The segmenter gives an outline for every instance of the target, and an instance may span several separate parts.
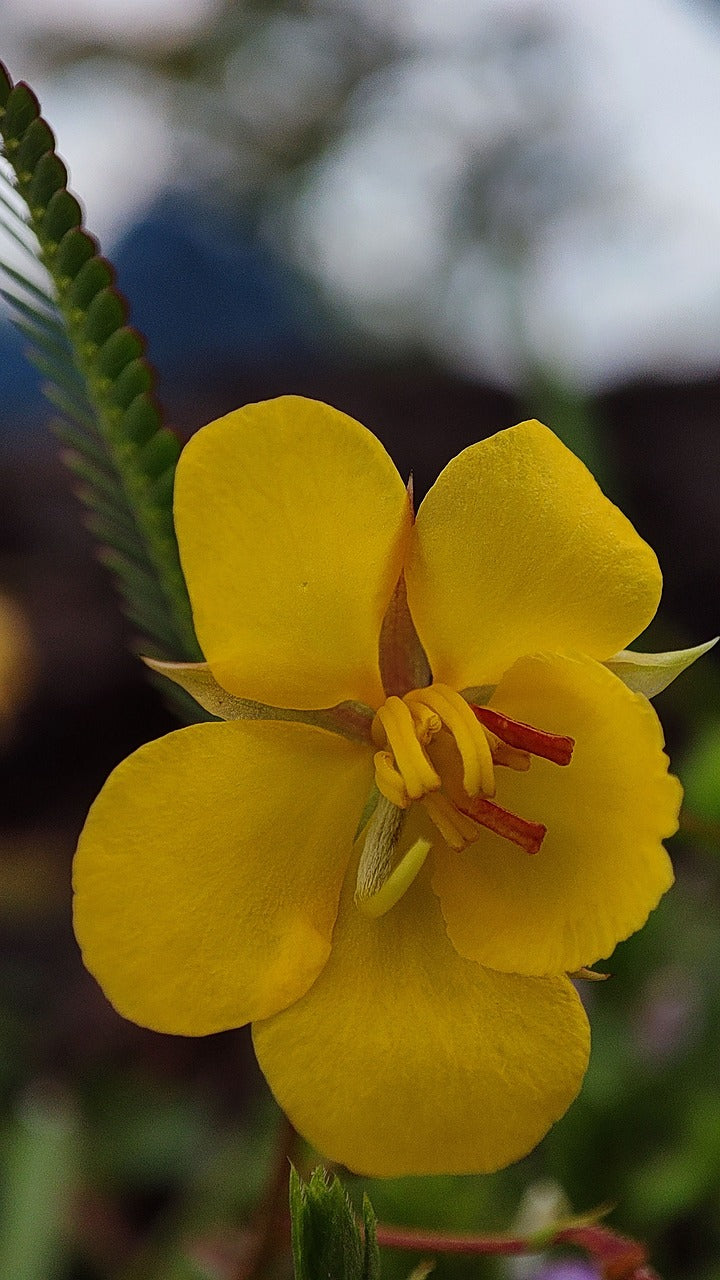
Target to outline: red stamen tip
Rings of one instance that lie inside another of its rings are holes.
[[[487,707],[480,707],[471,703],[470,706],[478,721],[509,746],[549,760],[557,765],[569,765],[576,741],[571,737],[549,733],[520,722]]]
[[[470,817],[480,825],[517,845],[530,855],[538,853],[548,829],[543,824],[527,820],[482,797],[477,797],[467,801],[467,807],[458,806],[461,812]]]

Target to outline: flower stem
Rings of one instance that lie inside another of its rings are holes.
[[[256,1210],[250,1226],[248,1247],[241,1261],[234,1271],[228,1276],[228,1280],[251,1280],[263,1274],[274,1258],[290,1244],[290,1220],[288,1202],[288,1176],[297,1141],[297,1133],[289,1120],[282,1114],[280,1121],[272,1162],[263,1196]]]
[[[660,1280],[647,1264],[647,1255],[644,1246],[619,1234],[597,1221],[596,1214],[557,1224],[531,1236],[520,1236],[508,1234],[488,1235],[458,1235],[377,1224],[377,1241],[381,1246],[433,1254],[449,1254],[511,1256],[534,1254],[553,1248],[567,1245],[581,1249],[600,1266],[602,1276],[608,1280]]]
[[[494,1235],[449,1235],[442,1232],[396,1227],[379,1223],[377,1227],[377,1239],[380,1246],[423,1252],[474,1255],[500,1255],[505,1256],[518,1255],[537,1250],[537,1244],[530,1250],[530,1241],[526,1238],[506,1234]]]

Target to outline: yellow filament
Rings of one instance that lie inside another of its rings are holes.
[[[384,915],[395,905],[408,889],[420,871],[431,848],[431,842],[423,838],[418,838],[404,855],[376,893],[367,898],[357,900],[358,907],[364,914],[374,918]]]
[[[460,852],[477,840],[480,830],[479,825],[466,815],[457,810],[446,796],[442,793],[425,796],[424,804],[429,815],[445,841],[454,850]]]
[[[420,799],[426,792],[440,789],[441,780],[426,755],[416,733],[415,724],[409,708],[404,701],[392,695],[378,711],[373,722],[372,733],[377,745],[382,746],[382,731],[392,754],[396,767],[404,782],[408,797],[412,800]],[[380,778],[377,785],[382,789]]]
[[[395,766],[394,758],[389,751],[383,750],[376,753],[374,757],[376,782],[379,790],[390,802],[403,810],[409,806],[410,800],[403,778]]]
[[[487,733],[490,745],[492,758],[495,764],[508,767],[516,771],[526,772],[530,768],[531,758],[528,752],[508,745],[491,733]]]
[[[468,796],[473,797],[481,793],[486,796],[492,796],[495,792],[493,761],[487,737],[483,728],[462,696],[448,686],[441,684],[434,684],[429,687],[413,691],[404,696],[409,706],[423,705],[435,712],[455,740],[463,765],[463,787]]]

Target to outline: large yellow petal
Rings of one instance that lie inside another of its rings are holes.
[[[376,1176],[489,1172],[525,1155],[565,1111],[578,1092],[587,1064],[589,1037],[586,1019],[576,994],[567,979],[533,979],[495,973],[460,958],[450,945],[424,868],[403,898],[384,917],[372,919],[358,910],[352,900],[352,876],[348,881],[327,967],[302,999],[272,1019],[254,1024],[253,1033],[258,1060],[278,1101],[296,1127],[323,1155],[361,1174]]]
[[[355,420],[319,402],[289,396],[249,406],[208,425],[191,438],[179,461],[175,492],[175,517],[183,568],[187,578],[198,639],[216,680],[233,695],[281,706],[321,709],[352,698],[376,707],[384,699],[378,668],[378,643],[381,623],[401,570],[411,516],[405,485],[380,442]]]
[[[142,747],[114,771],[91,810],[74,860],[75,928],[85,962],[121,1014],[154,1030],[189,1035],[208,1034],[272,1014],[303,994],[326,963],[341,885],[360,813],[372,780],[372,754],[360,744],[302,725],[235,721],[194,725]]]
[[[436,680],[456,688],[495,683],[515,659],[529,652],[578,650],[601,660],[609,658],[643,630],[657,609],[662,581],[655,555],[624,516],[603,494],[585,467],[545,426],[530,420],[465,450],[446,467],[421,505],[411,539],[406,575],[409,606]]]
[[[437,859],[433,885],[440,898],[450,938],[461,954],[508,973],[545,974],[576,970],[610,954],[617,943],[642,926],[673,879],[671,863],[660,841],[676,831],[682,788],[668,772],[660,724],[650,704],[601,665],[586,658],[534,656],[520,660],[501,681],[490,705],[514,718],[548,731],[573,736],[576,743],[571,763],[563,767],[535,757],[527,774],[497,767],[497,803],[527,819],[544,823],[548,829],[540,851],[532,857],[488,830],[461,855],[447,849]]]

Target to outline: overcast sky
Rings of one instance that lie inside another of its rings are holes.
[[[349,102],[347,130],[310,176],[289,223],[298,253],[370,328],[412,341],[424,335],[454,366],[506,382],[521,374],[524,362],[549,364],[590,389],[642,374],[702,373],[720,368],[720,25],[717,9],[701,0],[398,0],[337,0],[338,7],[361,11],[399,40],[405,52],[391,72],[374,78]],[[33,51],[33,36],[41,28],[60,35],[70,27],[122,41],[137,33],[164,45],[209,21],[217,0],[0,0],[0,54],[16,79],[26,75],[38,92],[93,228],[111,253],[113,242],[157,192],[172,184],[187,141],[176,133],[164,88],[127,70],[99,80],[92,69],[48,77]],[[486,212],[491,230],[456,242],[449,212],[467,174],[495,166],[501,156],[497,203]],[[532,31],[541,24],[551,32],[549,61],[531,46],[515,47],[512,32]]]

